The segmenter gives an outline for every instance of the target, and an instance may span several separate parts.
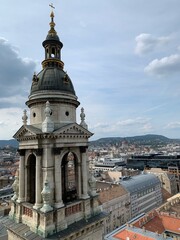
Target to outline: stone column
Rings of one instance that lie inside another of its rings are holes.
[[[18,203],[25,201],[25,150],[18,150],[18,151],[20,155],[19,173],[19,195],[17,201],[18,202],[20,202]]]
[[[83,182],[82,180],[83,184],[83,192],[81,197],[84,199],[85,199],[89,198],[88,191],[87,178],[88,180],[87,171],[87,158],[86,147],[80,147],[81,156],[83,157],[81,157],[82,163],[82,176]]]
[[[61,161],[60,157],[61,149],[59,148],[54,148],[53,151],[54,151],[55,159],[55,165],[54,163],[55,167],[55,206],[56,208],[60,208],[60,207],[64,206],[62,199],[62,183],[61,179],[62,175],[61,170]]]
[[[82,192],[82,191],[81,188],[82,190],[81,185],[81,163],[79,162],[79,158],[78,161],[78,198],[81,198]]]
[[[42,191],[41,186],[42,185],[41,178],[42,166],[41,162],[42,156],[42,149],[37,149],[36,152],[36,184],[35,189],[36,187],[35,192],[35,205],[33,207],[34,209],[38,209],[38,208],[42,207],[41,192]]]

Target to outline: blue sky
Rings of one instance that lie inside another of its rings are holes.
[[[81,104],[77,112],[77,122],[80,122],[80,108],[84,107],[89,130],[94,133],[93,139],[104,137],[120,136],[122,137],[149,134],[160,134],[172,138],[180,138],[180,25],[180,0],[153,0],[149,1],[139,0],[93,0],[89,1],[79,0],[74,1],[70,0],[62,1],[54,0],[56,30],[64,46],[62,50],[62,60],[65,64],[65,69],[73,82],[76,93]],[[41,43],[45,38],[49,29],[50,13],[49,1],[45,0],[33,1],[25,1],[19,0],[13,1],[7,0],[1,3],[0,28],[0,139],[10,139],[22,124],[23,109],[28,108],[24,105],[28,98],[33,73],[41,71],[41,63],[44,58],[44,50]]]

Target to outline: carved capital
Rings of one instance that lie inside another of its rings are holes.
[[[27,150],[23,149],[19,149],[17,150],[20,156],[25,156],[25,151]]]

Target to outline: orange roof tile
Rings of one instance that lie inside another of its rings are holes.
[[[163,224],[162,220],[159,216],[155,216],[154,218],[148,221],[148,222],[143,225],[143,228],[144,226],[146,230],[153,232],[158,232],[160,234],[164,232],[165,230],[165,228]]]
[[[142,234],[132,232],[126,229],[113,236],[115,238],[122,240],[126,240],[128,236],[129,238],[129,239],[144,240],[153,240],[155,239],[147,236],[140,235]]]
[[[169,232],[174,232],[180,234],[180,219],[175,217],[171,216],[160,215],[160,217],[162,220],[164,226],[166,230],[171,231]]]
[[[98,182],[97,180],[96,185],[97,189],[101,189],[102,190],[98,192],[99,196],[99,201],[102,203],[104,203],[114,199],[122,196],[127,194],[127,192],[121,185],[111,184],[104,182]]]

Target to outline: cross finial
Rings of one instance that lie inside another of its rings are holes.
[[[48,5],[50,6],[52,10],[56,8],[52,5],[54,4],[52,3]]]

